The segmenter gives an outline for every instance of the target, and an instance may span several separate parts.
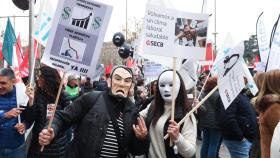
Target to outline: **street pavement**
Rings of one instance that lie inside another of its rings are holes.
[[[220,146],[219,157],[222,158],[230,158],[230,155],[227,148],[226,148],[225,144],[222,143],[221,148]],[[196,154],[196,158],[200,158],[200,151],[202,143],[202,141],[201,140],[197,140],[197,147]]]

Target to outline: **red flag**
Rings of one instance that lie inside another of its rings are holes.
[[[23,60],[20,65],[20,69],[21,75],[22,78],[27,77],[29,74],[29,47],[27,47],[25,51]],[[35,59],[40,59],[40,52],[38,48],[40,47],[38,47],[38,43],[35,39],[34,41],[34,45]]]
[[[18,64],[19,66],[21,64],[23,60],[22,57],[22,52],[21,54],[22,50],[22,47],[21,42],[20,35],[19,33],[17,40],[16,45],[15,43],[16,47],[16,53]]]
[[[134,62],[133,58],[129,57],[127,60],[127,64],[126,62],[127,67],[131,68],[134,67]]]
[[[111,62],[109,66],[108,64],[105,68],[105,74],[110,74],[112,70],[113,65],[112,64]]]
[[[207,43],[206,46],[206,55],[205,60],[211,62],[212,61],[213,63],[214,59],[214,56],[212,48],[212,43]],[[206,70],[210,70],[213,64],[212,62],[212,64],[203,66],[203,70],[205,71]]]

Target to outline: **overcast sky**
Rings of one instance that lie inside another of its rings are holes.
[[[216,5],[217,19],[216,26],[218,35],[217,36],[217,45],[220,47],[227,33],[231,33],[235,42],[238,43],[239,41],[248,39],[251,34],[255,34],[256,30],[256,21],[260,13],[263,11],[267,32],[269,36],[273,25],[277,19],[278,15],[280,12],[279,8],[280,4],[280,0],[216,0]],[[125,8],[126,0],[97,0],[103,3],[113,6],[113,11],[105,37],[105,41],[110,41],[114,33],[121,31],[125,24]],[[164,2],[169,7],[183,11],[190,12],[200,13],[202,6],[202,0],[150,0],[153,1]],[[128,4],[128,19],[139,19],[143,18],[146,4],[148,0],[127,0]],[[1,0],[0,16],[24,15],[28,15],[28,11],[24,12],[14,6],[11,0]],[[28,18],[16,18],[15,25],[16,34],[20,33],[23,40],[27,41],[28,37]],[[206,4],[206,12],[212,15],[209,20],[208,40],[209,39],[213,41],[214,23],[214,0],[208,0]],[[0,18],[0,31],[5,30],[6,18]],[[35,12],[38,12],[39,4],[40,0],[37,0],[37,4],[35,6]],[[129,22],[128,27],[133,27],[134,24],[130,23]],[[58,0],[49,0],[56,4]],[[12,22],[13,25],[13,18],[11,18]]]

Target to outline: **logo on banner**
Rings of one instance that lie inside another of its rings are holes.
[[[163,42],[153,41],[147,40],[146,43],[146,45],[150,46],[159,47],[163,47],[164,46]]]
[[[65,18],[65,20],[69,18],[71,13],[71,8],[67,7],[66,6],[63,10],[62,16],[64,20]]]
[[[93,24],[92,24],[94,29],[96,30],[96,29],[100,28],[101,24],[102,24],[102,20],[101,17],[95,17],[94,20]]]
[[[224,67],[225,71],[223,75],[224,76],[226,76],[228,72],[232,69],[237,62],[239,58],[239,54],[232,54],[230,57],[228,56],[225,57],[224,63]]]
[[[71,25],[84,29],[88,29],[91,27],[89,27],[93,18],[94,14],[93,13],[88,11],[88,12],[77,7],[75,7],[73,13],[71,23]],[[81,13],[84,13],[82,16]]]

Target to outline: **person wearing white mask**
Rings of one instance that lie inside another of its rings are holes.
[[[196,149],[196,134],[197,129],[196,124],[196,120],[193,114],[188,118],[185,121],[180,127],[176,122],[179,122],[188,112],[191,108],[191,103],[188,103],[187,98],[185,87],[184,83],[179,73],[176,71],[175,88],[175,121],[170,121],[171,113],[172,92],[173,84],[173,70],[165,70],[159,75],[155,97],[153,101],[147,108],[140,112],[140,113],[145,119],[148,130],[149,128],[149,133],[151,141],[148,153],[146,155],[147,157],[152,158],[156,157],[165,158],[189,158],[195,155]],[[168,133],[174,145],[170,147],[169,143],[170,139],[164,140],[163,136]]]

